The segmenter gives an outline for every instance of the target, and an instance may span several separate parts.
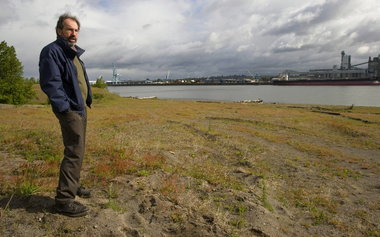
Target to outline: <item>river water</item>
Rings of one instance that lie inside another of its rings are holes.
[[[267,103],[280,103],[303,104],[347,105],[364,106],[371,106],[380,107],[380,86],[284,86],[262,85],[258,86],[250,85],[213,85],[209,86],[201,85],[196,85],[192,86],[110,86],[108,91],[118,94],[123,97],[146,97],[155,96],[161,99],[175,99],[198,100],[225,101],[236,101],[261,99]]]

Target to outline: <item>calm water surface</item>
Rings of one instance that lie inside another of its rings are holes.
[[[259,86],[247,85],[215,85],[211,86],[110,86],[108,90],[123,97],[144,97],[155,96],[161,99],[181,99],[200,100],[231,101],[254,100],[259,98],[266,102],[288,103],[297,104],[312,104],[343,105],[370,106],[380,107],[380,86],[281,86],[263,85]]]

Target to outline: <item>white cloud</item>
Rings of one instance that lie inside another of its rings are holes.
[[[379,54],[380,32],[378,28],[380,17],[377,11],[380,6],[380,2],[376,0],[367,0],[364,5],[360,0],[173,0],[65,0],[59,1],[37,0],[0,0],[0,33],[2,40],[15,47],[19,58],[23,62],[25,75],[38,77],[38,59],[41,48],[56,38],[54,28],[59,15],[68,11],[80,18],[82,25],[78,44],[87,50],[83,57],[87,66],[90,77],[95,78],[100,75],[111,78],[113,62],[118,67],[123,79],[162,78],[170,69],[172,77],[238,74],[246,74],[248,70],[259,73],[278,73],[285,69],[306,70],[313,68],[330,67],[334,64],[339,64],[340,50],[352,55],[353,62],[359,62]]]
[[[364,54],[364,55],[369,53],[370,49],[370,47],[366,45],[364,46],[362,46],[358,48],[357,53],[360,54]]]

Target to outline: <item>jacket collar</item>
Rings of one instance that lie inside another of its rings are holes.
[[[76,51],[71,48],[68,43],[65,39],[59,36],[57,36],[57,40],[56,41],[58,45],[60,45],[63,50],[68,57],[72,59],[76,56],[80,57],[85,51],[85,50],[76,45],[74,46],[76,49]]]

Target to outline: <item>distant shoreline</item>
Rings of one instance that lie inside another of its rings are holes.
[[[272,85],[272,83],[166,83],[158,84],[154,83],[150,84],[146,83],[123,83],[125,82],[111,83],[107,82],[107,85],[110,86],[222,86],[245,85],[252,85],[256,86],[261,85]]]

